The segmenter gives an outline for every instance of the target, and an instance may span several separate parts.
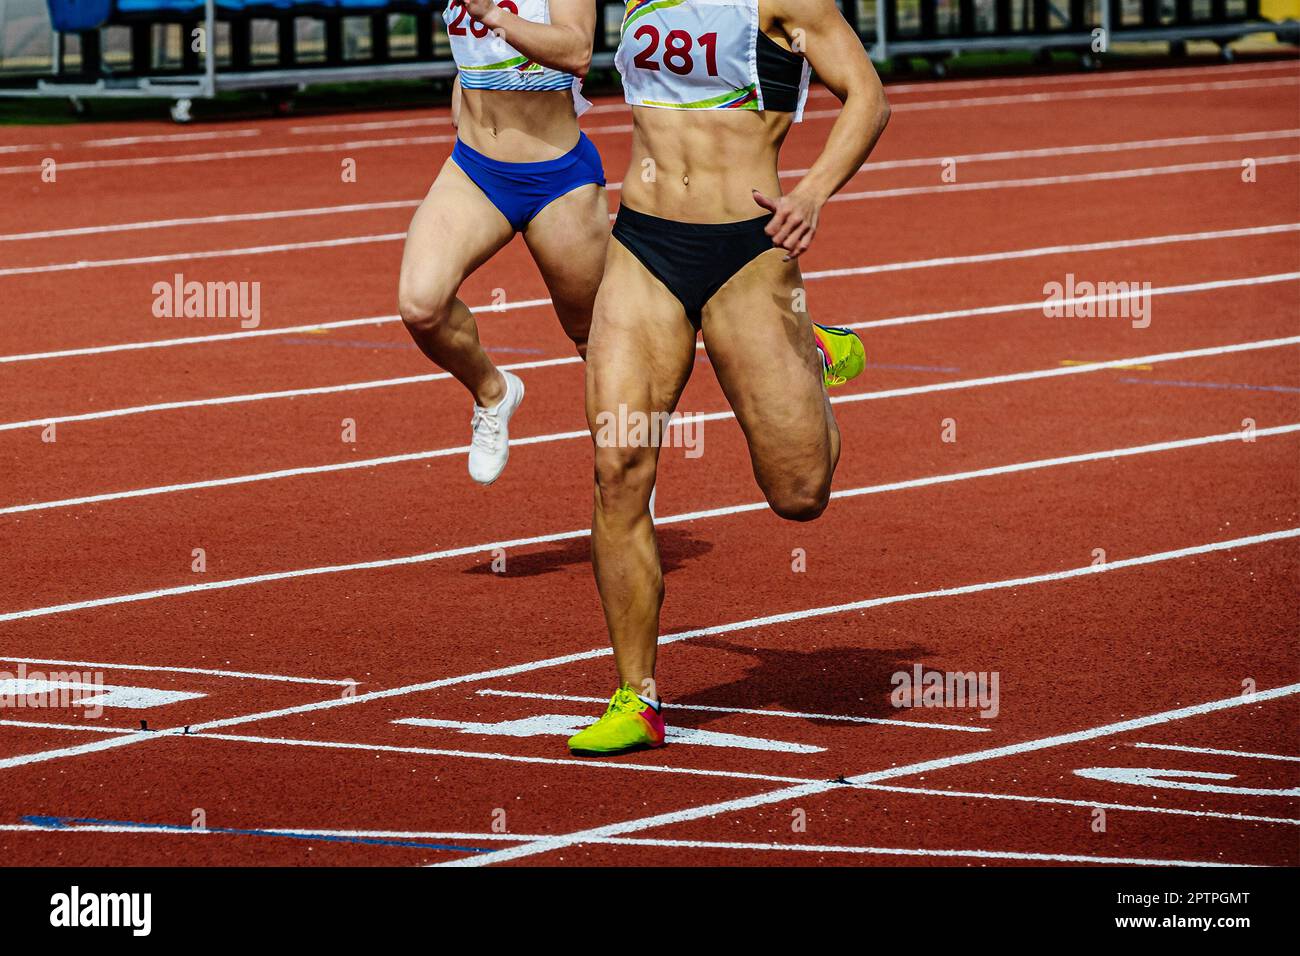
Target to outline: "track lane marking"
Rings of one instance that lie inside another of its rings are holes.
[[[589,839],[588,843],[604,845],[743,851],[798,852],[974,859],[1191,867],[1235,867],[1249,865],[1204,861],[1040,853],[976,849],[939,849],[807,844],[794,844],[609,837]],[[0,832],[20,832],[54,834],[80,833],[193,836],[239,836],[250,835],[304,839],[395,840],[433,839],[470,839],[500,842],[532,841],[545,838],[540,834],[424,832],[420,831],[365,831],[270,828],[252,832],[227,828],[194,829],[187,825],[87,823],[73,821],[57,826],[43,826],[36,824],[0,824]],[[484,852],[475,848],[456,848],[468,852]],[[448,848],[411,847],[415,849],[452,849]]]
[[[976,80],[938,80],[928,83],[885,83],[887,95],[941,92],[964,89],[1015,88],[1038,85],[1095,84],[1122,83],[1135,79],[1148,80],[1159,77],[1202,75],[1223,73],[1294,72],[1295,64],[1287,60],[1259,63],[1217,65],[1213,66],[1126,70],[1082,75],[1049,75],[1026,77],[1007,77]],[[415,125],[450,125],[449,115],[389,121],[365,121],[353,123],[304,125],[290,128],[290,134],[300,135],[400,128]],[[627,113],[631,110],[626,103],[611,102],[594,104],[587,113],[595,115]],[[833,99],[834,94],[818,85],[809,90],[809,99]]]
[[[194,408],[213,407],[254,402],[361,391],[446,380],[452,377],[448,372],[438,372],[387,379],[331,385],[174,401],[69,415],[0,424],[0,431],[9,431],[52,424],[93,421],[137,415]],[[524,370],[581,363],[581,358],[577,355],[497,365],[501,370]]]
[[[1119,302],[1147,295],[1156,296],[1192,293],[1300,280],[1300,272],[1285,272],[1238,278],[1157,287],[1147,291],[1069,297],[1059,300],[1062,306]],[[1042,299],[1025,302],[918,314],[852,323],[847,327],[855,329],[876,328],[966,317],[988,316],[1021,311],[1041,311],[1045,305]]]
[[[1132,150],[1175,149],[1232,143],[1257,142],[1300,137],[1300,129],[1278,129],[1233,133],[1207,134],[1139,140],[993,151],[980,153],[870,161],[860,166],[855,175],[885,170],[936,166],[947,160],[963,163],[996,162],[1030,158],[1045,158],[1113,153]],[[0,242],[14,242],[193,226],[277,220],[414,208],[422,202],[420,198],[297,208],[284,210],[268,210],[139,221],[0,234]],[[791,178],[806,175],[809,169],[779,170],[779,178]],[[622,183],[612,182],[606,185],[607,192],[620,190]]]
[[[304,466],[212,479],[207,479],[84,496],[0,507],[0,515],[25,513],[175,493],[204,490],[267,481],[377,467],[468,454],[469,446],[453,446],[445,448],[312,466]],[[590,434],[585,428],[569,431],[522,437],[510,440],[511,446],[523,446],[589,438]],[[704,420],[730,420],[734,418],[734,411],[705,413]],[[1225,439],[1229,433],[1188,440],[1196,445]],[[1283,434],[1293,426],[1276,426],[1282,430],[1268,429],[1263,434]],[[848,401],[852,396],[837,396],[831,399],[832,404],[841,404]],[[1077,363],[1065,367],[1086,369],[1091,363]],[[682,421],[688,421],[699,416],[684,416]],[[1185,443],[1167,447],[1192,447]],[[883,393],[858,393],[867,396]],[[1152,446],[1137,446],[1148,450]],[[961,380],[976,381],[987,384],[984,380]]]
[[[1135,805],[1103,801],[1091,801],[1068,798],[972,791],[966,791],[881,784],[861,784],[859,788],[895,793],[970,799],[1017,802],[1073,807],[1196,817],[1201,818],[1300,826],[1300,819],[1218,811],[1200,810],[1144,805]]]
[[[889,83],[885,89],[892,95],[971,89],[1079,84],[1086,86],[1170,77],[1294,71],[1296,67],[1293,61],[1276,60],[1267,62],[1222,64],[1196,67],[1133,69],[1077,75],[1049,75],[1022,77],[999,77],[974,80],[938,80],[926,83]],[[146,142],[182,142],[199,139],[255,136],[278,131],[269,124],[210,133],[185,133],[56,142],[0,145],[0,153],[65,148],[77,148],[89,145],[112,146]],[[435,115],[430,117],[412,116],[399,120],[306,124],[288,128],[289,135],[306,135],[430,125],[451,125],[450,115]],[[595,104],[589,112],[593,114],[628,113],[631,107],[621,101]],[[810,90],[810,98],[833,98],[833,93],[818,86]],[[434,107],[441,113],[446,107]]]
[[[43,658],[19,657],[0,654],[0,662],[116,670],[141,671],[161,673],[178,673],[229,678],[334,686],[354,686],[358,683],[350,680],[324,679],[240,671],[191,667],[74,661]]]
[[[1023,259],[1164,245],[1291,233],[1300,231],[1300,223],[1293,222],[1260,226],[1164,235],[1151,237],[1056,245],[998,252],[939,257],[928,259],[814,271],[802,274],[804,280],[902,271]]]
[[[1300,819],[1208,810],[1200,810],[1043,796],[928,788],[881,784],[862,784],[861,788],[901,794],[1028,803],[1130,812],[1185,816],[1200,818],[1300,826]],[[130,734],[138,732],[133,728],[104,727],[90,724],[72,724],[29,721],[0,720],[0,726],[25,727],[116,734]],[[331,742],[294,741],[278,738],[215,734],[196,734],[209,739],[264,743],[270,745],[315,745],[333,747]],[[619,761],[570,761],[585,766],[604,766],[637,770],[651,769],[698,776],[697,769],[624,763]],[[472,751],[466,752],[377,745],[371,749],[377,752],[397,752],[426,755],[483,757],[483,753]],[[747,773],[738,773],[736,777],[805,783],[818,782],[811,779]],[[1295,760],[1300,758],[1240,753],[1232,751],[1211,751],[1237,756],[1262,757],[1269,759]],[[516,837],[521,841],[546,838],[542,836]],[[742,711],[746,713],[781,714],[769,711]],[[691,708],[673,704],[672,710],[707,708]],[[511,755],[492,755],[501,759],[516,759]],[[349,744],[342,745],[352,750],[361,745]],[[557,697],[560,695],[525,695],[531,696]],[[480,689],[479,694],[495,693]],[[1203,748],[1190,748],[1201,753]],[[518,758],[530,762],[532,758]],[[1131,744],[1136,747],[1151,745]]]
[[[1161,166],[1024,178],[983,181],[966,181],[933,185],[885,188],[874,190],[836,193],[828,202],[842,202],[948,193],[1022,188],[1109,181],[1231,169],[1239,171],[1242,167],[1242,159],[1224,160]],[[1300,163],[1300,153],[1257,157],[1253,158],[1258,167]]]
[[[675,701],[670,705],[673,711],[693,711],[813,720],[835,721],[959,732],[989,732],[991,728],[971,725],[928,722],[916,720],[874,718],[852,715],[827,714],[703,705]],[[479,689],[478,695],[554,701],[606,704],[608,698],[490,689]]]
[[[60,350],[0,356],[0,364],[82,356],[148,349],[289,335],[314,333],[323,330],[369,326],[399,322],[400,315],[392,314],[341,320],[335,320],[309,324],[201,335],[83,347]],[[542,298],[475,307],[472,311],[478,316],[494,312],[503,312],[549,305],[552,299]]]
[[[1300,230],[1300,223],[1288,224],[1068,245],[1061,245],[939,259],[924,259],[806,273],[804,281],[872,273],[968,264],[1080,252],[1107,251],[1113,249],[1228,238],[1246,238]],[[164,403],[0,424],[0,430],[45,426],[53,422],[82,421],[173,409],[347,391],[447,379],[449,373],[441,372],[383,380]],[[0,356],[0,363],[7,363],[245,338],[308,332],[325,328],[379,324],[400,320],[400,316],[385,316],[267,330],[257,330],[56,351]],[[1042,300],[1038,301],[925,314],[855,323],[852,328],[868,328],[1044,307]],[[1285,281],[1296,278],[1300,273],[1292,272],[1162,287],[1158,294],[1172,294]],[[548,299],[534,299],[502,306],[487,306],[474,310],[476,314],[550,304]],[[1115,301],[1132,297],[1132,293],[1073,297],[1068,303]],[[506,366],[510,368],[540,367],[544,365],[574,364],[581,359],[574,356]]]
[[[929,100],[908,100],[891,104],[894,111],[959,109],[1027,103],[1054,103],[1066,101],[1116,98],[1295,86],[1300,80],[1286,75],[1276,77],[1169,84],[1140,85]],[[183,153],[142,157],[60,161],[59,172],[267,158],[357,150],[425,146],[454,142],[455,134],[435,135],[355,140],[337,143],[305,144],[187,154]],[[630,132],[630,123],[611,126],[583,127],[588,136]],[[0,175],[39,174],[43,168],[39,164],[0,167]],[[839,109],[806,111],[803,118],[808,123],[839,117]]]
[[[45,606],[0,614],[0,623],[169,597],[338,573],[429,563],[446,559],[589,537],[590,528],[565,531],[503,541],[496,541],[404,556],[259,574]],[[1035,470],[1062,465],[1127,457],[1155,451],[1174,450],[1241,440],[1243,432],[1230,432],[1216,435],[1026,462],[842,490],[832,492],[831,499],[841,499]],[[762,501],[656,517],[659,526],[767,510],[768,504]],[[1292,433],[1300,429],[1300,423],[1255,430],[1256,437],[1268,437]]]
[[[96,260],[84,260],[0,269],[0,277],[41,274],[70,271],[124,267],[172,262],[262,255],[380,243],[405,241],[406,232],[376,234],[212,250],[186,251],[152,255]],[[1092,175],[1105,179],[1115,179],[1136,176],[1173,175],[1223,168],[1221,164],[1187,164],[1177,167],[1147,167]],[[1026,188],[1050,185],[1043,176],[1018,180],[996,180],[996,188]],[[879,193],[836,194],[831,201],[856,201],[910,193],[886,190]],[[964,188],[982,188],[979,183],[963,183],[911,188],[927,191],[940,192],[960,191]],[[1219,233],[1193,234],[1196,239],[1235,237],[1239,235],[1263,235],[1270,230],[1251,233],[1228,229]],[[1067,177],[1056,177],[1061,183],[1075,181]],[[1271,231],[1294,231],[1294,225],[1291,229],[1274,227]],[[966,261],[966,257],[956,257],[953,261]],[[1277,161],[1295,161],[1278,156]],[[1070,249],[1066,246],[1064,251],[1088,251]],[[804,274],[805,279],[815,274]]]
[[[799,610],[664,635],[659,638],[660,646],[697,637],[734,632],[907,602],[960,596],[1069,580],[1191,557],[1300,537],[1300,528],[1289,529],[1237,538],[1058,571],[1035,574],[1017,578],[867,599],[851,603]],[[608,646],[493,669],[226,718],[198,722],[185,726],[121,736],[104,741],[27,754],[0,760],[0,769],[91,753],[187,733],[203,733],[240,725],[398,697],[463,684],[496,679],[613,655]],[[816,784],[793,788],[799,792],[816,793],[841,784]],[[1254,699],[1262,700],[1282,695],[1278,690],[1255,693]],[[769,794],[758,794],[756,806],[766,802]],[[866,775],[856,782],[877,782],[877,778]],[[950,759],[944,766],[961,764],[960,756]]]
[[[1300,693],[1300,684],[1291,684],[1248,695],[1240,695],[1085,729],[947,757],[927,760],[860,774],[846,779],[850,787],[961,766],[1078,743],[1236,707],[1259,703]],[[802,784],[740,798],[691,807],[552,837],[485,855],[479,859],[459,859],[436,865],[451,866],[479,866],[520,859],[580,844],[587,836],[612,836],[676,824],[828,792],[845,786],[835,781],[813,784]],[[1291,529],[1287,536],[1300,535],[1300,529]]]
[[[1187,93],[1295,86],[1300,83],[1300,79],[1291,75],[1273,78],[1199,82],[1194,83],[1141,85],[1132,86],[940,99],[906,101],[890,104],[893,112],[941,110],[1004,105],[1054,103],[1066,101],[1145,96],[1154,96]],[[804,121],[831,119],[839,115],[840,109],[826,110],[806,110],[803,115]]]
[[[139,733],[139,728],[125,728],[106,726],[90,723],[81,724],[35,721],[27,721],[8,719],[0,719],[0,727],[5,727],[83,731],[93,733],[116,734],[134,734]]]
[[[1291,762],[1300,762],[1300,756],[1238,751],[1234,750],[1203,747],[1138,742],[1130,745],[1136,748],[1209,755],[1227,756],[1263,760]]]
[[[322,330],[386,324],[400,321],[399,315],[385,315],[294,326],[85,347],[63,350],[0,356],[0,364],[83,356],[276,336],[313,333]],[[1033,301],[918,314],[857,322],[848,326],[855,329],[891,326],[963,317],[993,315],[1011,311],[1042,310],[1042,299]],[[1288,281],[1300,279],[1300,272],[1286,272],[1152,288],[1150,295],[1177,294]],[[475,316],[549,305],[552,300],[545,298],[476,307],[472,309]],[[1133,294],[1116,293],[1103,295],[1079,296],[1061,300],[1063,305],[1120,301],[1133,298]]]

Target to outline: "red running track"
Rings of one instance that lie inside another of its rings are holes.
[[[519,243],[467,283],[471,305],[505,290],[505,309],[480,313],[484,338],[500,362],[519,363],[530,388],[507,475],[488,490],[464,477],[466,402],[410,345],[391,311],[405,221],[451,143],[445,111],[285,120],[185,131],[151,123],[1,131],[0,226],[1,525],[0,678],[89,672],[110,689],[102,705],[0,711],[0,848],[12,864],[601,864],[636,858],[649,864],[1292,864],[1300,863],[1296,685],[1300,397],[1300,72],[1294,59],[1175,70],[893,86],[896,117],[873,160],[831,205],[803,271],[816,317],[861,328],[874,364],[835,400],[846,443],[831,509],[814,524],[784,524],[762,508],[739,432],[702,354],[681,409],[707,415],[701,458],[666,451],[657,506],[667,581],[661,680],[678,736],[664,750],[595,763],[568,757],[563,735],[598,711],[612,673],[588,562],[590,454],[582,417],[580,372]],[[262,323],[154,318],[151,287],[179,271],[189,279],[261,282]],[[1077,280],[1151,283],[1149,319],[1043,316],[1044,284]],[[997,693],[980,706],[897,706],[890,693],[915,669],[997,676]],[[627,111],[606,100],[585,120],[615,183],[627,164]],[[830,124],[824,91],[782,155],[790,182],[813,160]],[[57,160],[57,182],[39,180],[44,157]],[[338,177],[347,157],[358,160],[357,183]]]

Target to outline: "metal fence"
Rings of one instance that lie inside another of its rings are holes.
[[[62,33],[51,31],[42,0],[0,0],[0,96],[56,96],[76,99],[103,96],[161,97],[174,100],[173,117],[187,120],[191,100],[227,90],[261,89],[291,92],[310,84],[413,78],[449,78],[455,73],[440,12],[418,0],[392,0],[384,9],[360,11],[311,5],[224,10],[211,0],[190,12],[117,13],[99,29]],[[1242,36],[1275,28],[1261,17],[1260,0],[837,0],[874,59],[907,66],[912,57],[924,58],[941,74],[949,57],[982,50],[1075,50],[1091,66],[1116,43],[1156,40],[1178,45],[1190,39],[1209,39],[1225,45]],[[625,4],[619,0],[600,3],[593,68],[610,68]],[[1297,0],[1264,0],[1294,4]]]

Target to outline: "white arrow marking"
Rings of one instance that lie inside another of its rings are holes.
[[[453,729],[462,733],[522,737],[545,735],[570,736],[590,725],[590,716],[545,714],[531,717],[494,723],[458,721],[428,718],[410,718],[395,720],[394,723],[415,726]],[[667,741],[677,743],[741,749],[798,753],[816,753],[826,749],[816,746],[688,728],[668,727]]]
[[[1216,772],[1143,768],[1105,768],[1099,767],[1074,770],[1075,775],[1096,780],[1161,788],[1188,790],[1213,793],[1268,796],[1300,797],[1300,788],[1276,789],[1216,785],[1169,778],[1187,778],[1224,781],[1236,779],[1236,775]]]
[[[135,709],[144,709],[203,697],[202,693],[163,690],[141,687],[121,686],[75,681],[7,678],[0,680],[0,702],[23,706],[22,699],[34,697],[57,701],[66,700],[74,705],[88,707],[117,707]]]

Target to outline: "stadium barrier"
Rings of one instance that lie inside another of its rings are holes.
[[[285,105],[294,92],[312,84],[421,78],[451,79],[455,72],[440,15],[446,0],[46,0],[53,29],[51,69],[47,75],[0,81],[0,95],[63,97],[75,102],[94,97],[159,97],[173,100],[172,117],[188,121],[193,100],[232,90],[271,90]],[[1044,57],[1054,50],[1076,51],[1085,67],[1096,66],[1115,43],[1168,41],[1176,54],[1189,39],[1213,40],[1231,58],[1230,42],[1251,33],[1272,32],[1293,43],[1298,32],[1294,20],[1279,24],[1262,16],[1259,0],[973,0],[837,0],[876,62],[890,61],[896,69],[909,69],[913,57],[928,61],[936,75],[945,75],[949,58],[978,51],[1030,50]],[[593,69],[611,69],[624,4],[618,0],[599,0]],[[129,55],[111,60],[104,55],[103,36],[110,29],[129,33]],[[298,27],[303,20],[318,21],[319,40],[306,44]],[[1296,6],[1298,0],[1262,0],[1266,4]],[[355,27],[358,19],[367,27],[359,40]],[[264,39],[254,43],[255,23]]]

